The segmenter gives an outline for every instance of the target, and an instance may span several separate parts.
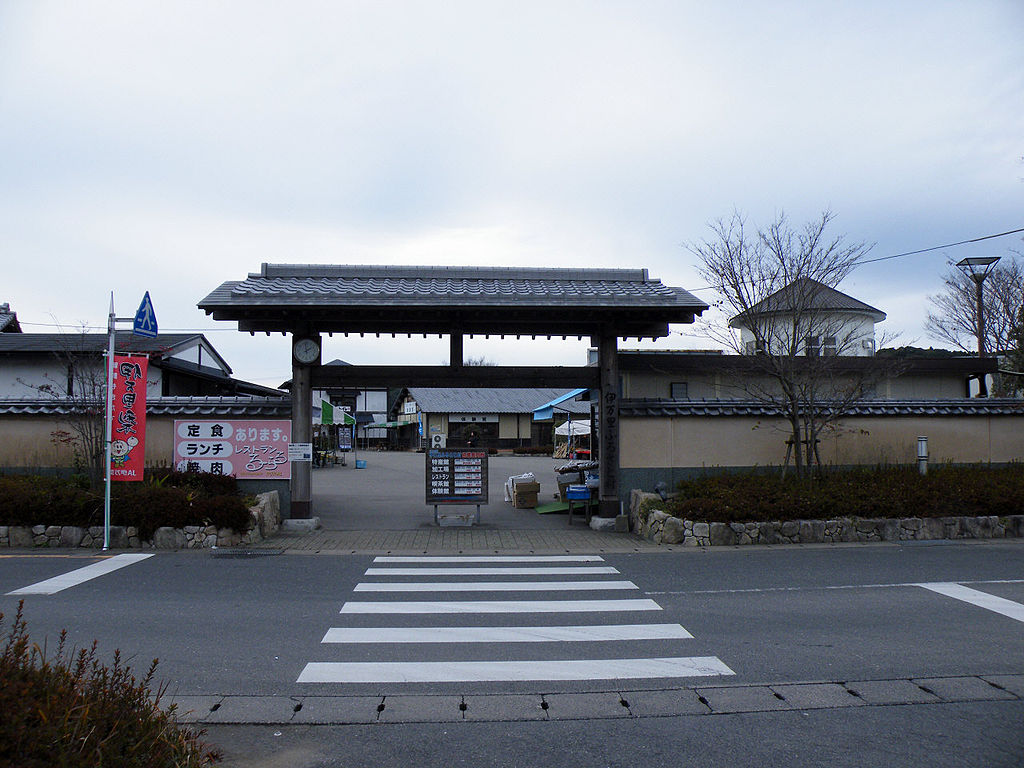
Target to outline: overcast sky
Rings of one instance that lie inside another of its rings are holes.
[[[651,275],[711,302],[686,244],[709,236],[708,223],[738,209],[757,225],[784,211],[797,224],[832,209],[834,233],[873,244],[872,257],[886,256],[1024,228],[1024,1],[837,2],[558,2],[378,2],[150,2],[9,0],[0,4],[0,244],[3,270],[0,294],[29,332],[104,326],[111,290],[119,316],[131,316],[149,289],[162,331],[203,330],[241,378],[275,386],[290,376],[288,344],[282,337],[251,337],[207,318],[195,305],[224,280],[242,279],[263,262],[608,267],[647,267]],[[930,346],[923,321],[949,260],[1024,250],[1020,234],[863,266],[839,288],[889,314],[878,330],[899,335],[899,343]],[[357,363],[438,363],[448,360],[448,342],[332,338],[324,354]],[[467,342],[466,353],[504,364],[584,363],[585,344]],[[659,348],[702,348],[709,343],[681,326]]]

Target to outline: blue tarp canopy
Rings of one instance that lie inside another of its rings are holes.
[[[561,403],[578,397],[582,394],[589,392],[589,388],[581,388],[572,390],[561,396],[533,410],[533,421],[544,421],[552,419],[554,414],[555,406]]]

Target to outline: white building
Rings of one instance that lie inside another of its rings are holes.
[[[872,356],[875,351],[875,325],[887,318],[885,313],[852,297],[809,278],[802,278],[777,291],[730,320],[728,325],[740,331],[740,349],[745,354],[769,353],[779,355],[817,355]]]

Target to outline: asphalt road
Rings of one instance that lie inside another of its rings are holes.
[[[194,552],[160,553],[70,586],[45,581],[108,560],[89,555],[15,552],[0,557],[0,608],[7,622],[22,598],[31,637],[54,639],[63,627],[78,647],[98,641],[101,653],[118,648],[140,672],[159,657],[158,679],[227,752],[229,765],[617,765],[917,765],[1024,766],[1024,542],[989,541],[695,550],[662,554],[605,554],[594,560],[518,562],[386,562],[367,555],[290,555],[239,557]],[[362,629],[389,642],[362,642]],[[669,634],[636,640],[634,631]],[[341,642],[323,642],[337,630]]]

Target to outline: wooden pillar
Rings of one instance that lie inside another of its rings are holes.
[[[617,517],[621,511],[619,483],[620,467],[619,444],[619,378],[617,360],[617,337],[607,330],[598,340],[598,362],[600,374],[600,399],[598,411],[600,439],[599,446],[599,516],[604,517]]]
[[[312,443],[312,366],[319,364],[319,359],[311,363],[300,363],[293,352],[292,363],[292,384],[291,393],[292,415],[292,427],[291,442],[296,443]],[[296,461],[291,463],[290,500],[290,518],[301,519],[312,517],[312,462]],[[314,338],[319,344],[319,339],[313,335],[303,334],[302,339]],[[293,345],[299,334],[293,334]]]
[[[461,369],[464,364],[463,334],[453,331],[450,334],[450,367],[454,369]]]

